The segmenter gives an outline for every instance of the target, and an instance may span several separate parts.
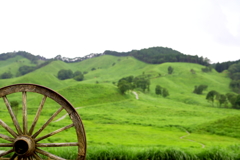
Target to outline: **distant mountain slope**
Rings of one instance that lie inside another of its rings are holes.
[[[9,58],[5,60],[0,60],[0,75],[5,72],[11,72],[14,76],[15,77],[18,72],[19,67],[26,65],[29,66],[36,66],[36,64],[30,63],[32,62],[28,59],[22,56],[18,55],[15,56],[10,58]]]
[[[160,64],[166,62],[186,62],[195,63],[203,65],[210,65],[209,60],[209,59],[201,57],[189,55],[186,55],[170,48],[164,47],[152,47],[150,48],[138,50],[133,50],[129,52],[122,52],[122,53],[114,51],[106,51],[102,54],[118,56],[132,56],[139,60],[140,60],[144,62],[154,64]]]
[[[16,56],[21,56],[31,61],[31,63],[37,64],[38,60],[45,60],[47,59],[43,57],[38,55],[39,56],[35,56],[30,53],[23,51],[20,51],[16,52],[12,52],[4,53],[0,54],[0,60],[6,60],[10,58],[14,58]]]
[[[235,61],[230,61],[219,63],[213,64],[214,68],[219,72],[221,72],[225,70],[228,70],[229,67],[234,64],[240,63],[240,59]]]

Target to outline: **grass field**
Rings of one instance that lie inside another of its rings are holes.
[[[239,132],[240,128],[239,124],[240,116],[239,110],[231,109],[230,105],[221,108],[216,104],[213,106],[205,99],[207,92],[213,89],[221,93],[226,93],[231,92],[228,86],[230,81],[226,72],[222,73],[218,73],[214,71],[207,73],[201,71],[202,66],[197,64],[183,63],[166,63],[158,65],[148,64],[139,61],[131,57],[117,57],[105,55],[80,62],[67,64],[60,61],[55,61],[44,67],[26,75],[7,80],[0,80],[0,87],[16,83],[34,83],[46,86],[57,91],[72,103],[83,120],[86,132],[88,147],[88,159],[102,159],[99,157],[105,157],[105,159],[144,159],[165,159],[171,159],[170,155],[174,155],[183,159],[205,159],[220,159],[219,157],[231,159],[236,159],[240,157],[238,153],[240,140]],[[144,93],[140,90],[136,89],[139,99],[136,99],[134,94],[130,91],[124,95],[120,94],[116,86],[111,82],[117,82],[120,78],[131,75],[136,76],[143,74],[149,75],[151,82],[150,91]],[[84,81],[78,82],[71,79],[62,81],[57,79],[57,72],[61,69],[69,69],[74,70],[87,71]],[[75,140],[76,136],[74,130],[70,129],[45,140],[46,143],[59,142],[71,142]],[[28,94],[29,118],[29,125],[34,117],[42,96],[38,95]],[[37,127],[39,127],[57,110],[59,106],[49,99],[44,109]],[[46,134],[69,124],[72,121],[68,117],[58,122],[53,122],[46,128],[42,134]],[[0,102],[0,107],[1,119],[13,128],[11,119],[3,102]],[[169,90],[170,96],[166,98],[155,95],[155,85],[161,85]],[[208,88],[201,96],[193,93],[194,85],[207,84]],[[52,151],[65,156],[74,155],[74,149],[69,148],[67,150],[59,148]],[[8,97],[9,100],[18,100],[20,103],[19,94],[15,94]],[[167,68],[170,66],[174,67],[174,71],[172,75],[167,74]],[[21,108],[18,114],[18,119],[21,125]],[[56,119],[66,114],[63,110]],[[191,68],[195,70],[195,75],[190,72]],[[5,133],[4,129],[0,129],[0,133]],[[93,66],[96,70],[92,71]],[[74,157],[65,157],[71,159]]]

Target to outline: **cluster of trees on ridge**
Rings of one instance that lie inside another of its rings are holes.
[[[232,108],[240,109],[240,95],[232,93],[222,94],[214,90],[212,90],[208,92],[206,96],[206,99],[214,105],[214,101],[215,102],[220,105],[219,106],[220,108],[223,104],[226,108],[228,105],[228,103],[230,103]],[[209,87],[206,85],[200,84],[202,85],[195,86],[193,92],[193,93],[198,94],[203,94],[201,93]]]
[[[155,94],[158,95],[163,95],[161,96],[165,97],[169,96],[169,93],[167,89],[160,86],[161,85],[156,85],[155,90]]]
[[[62,80],[74,78],[73,79],[77,81],[82,81],[84,78],[84,76],[82,72],[80,71],[75,71],[73,74],[73,71],[69,69],[68,70],[62,69],[58,72],[57,78],[58,76],[58,79]]]
[[[119,80],[117,84],[118,87],[121,93],[124,94],[126,91],[135,89],[136,88],[140,88],[144,93],[147,89],[148,92],[150,89],[150,82],[149,78],[146,75],[142,74],[144,75],[135,76],[137,77],[132,76],[124,77]]]
[[[47,59],[43,57],[38,55],[39,56],[35,56],[30,53],[23,51],[19,51],[17,52],[12,52],[4,53],[0,54],[0,60],[6,60],[10,58],[12,58],[18,55],[19,55],[28,59],[32,62],[30,63],[37,64],[37,61],[40,60],[45,60]]]
[[[141,89],[144,93],[147,89],[147,91],[150,91],[150,79],[145,75],[140,75],[135,77],[133,76],[124,77],[120,79],[119,80],[117,86],[122,94],[125,94],[127,91],[136,89],[137,88]],[[165,97],[169,96],[169,93],[167,89],[160,86],[161,85],[156,85],[155,92],[158,95],[163,95],[161,96]]]
[[[117,86],[122,94],[130,90],[132,90],[136,88],[140,88],[144,93],[147,89],[147,91],[150,91],[150,80],[148,75],[145,75],[144,71],[143,74],[135,77],[133,76],[124,77],[118,80],[118,82]],[[161,85],[156,85],[155,92],[158,95],[163,95],[161,96],[165,97],[169,96],[169,93],[167,89],[160,86]],[[174,68],[170,66],[168,68],[168,74],[172,74],[174,70]]]
[[[226,108],[227,106],[227,104],[230,103],[232,108],[240,109],[240,95],[238,94],[231,93],[223,94],[216,92],[218,91],[212,90],[208,92],[206,96],[206,99],[212,103],[213,106],[215,101],[218,102],[219,106],[225,105]]]

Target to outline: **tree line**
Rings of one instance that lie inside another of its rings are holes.
[[[236,60],[238,61],[230,61],[219,63],[220,62],[213,64],[212,63],[213,69],[214,67],[216,71],[221,72],[225,70],[228,70],[231,65],[235,64],[240,63],[240,60]]]
[[[228,72],[228,75],[231,79],[231,81],[229,85],[229,86],[234,92],[239,93],[240,93],[240,60],[236,60],[238,61],[230,61],[221,63],[217,63],[212,65],[216,70],[216,71],[221,72],[225,70],[229,71]]]
[[[212,90],[208,92],[206,96],[206,99],[214,105],[214,103],[216,103],[221,107],[223,105],[227,106],[228,103],[230,103],[232,108],[240,109],[240,95],[238,94],[231,93],[223,94],[220,93],[214,90]]]
[[[232,93],[222,94],[214,90],[212,90],[207,93],[206,98],[208,101],[212,103],[212,106],[214,106],[214,103],[218,103],[217,104],[220,108],[223,104],[225,107],[229,105],[227,104],[230,103],[232,108],[240,109],[240,95],[238,94]],[[199,94],[203,94],[201,93],[209,87],[206,85],[200,84],[202,85],[195,86],[193,92],[194,93]]]
[[[39,56],[32,55],[32,54],[25,51],[20,51],[16,52],[12,52],[4,53],[0,54],[0,60],[6,60],[10,58],[12,58],[18,55],[19,55],[28,59],[32,62],[30,63],[37,64],[37,61],[41,59],[41,60],[45,60],[47,59],[43,57],[38,55]]]
[[[184,62],[195,63],[207,66],[210,65],[210,60],[206,58],[195,56],[190,55],[186,55],[170,48],[164,47],[150,47],[152,48],[137,50],[133,50],[129,52],[122,52],[110,51],[108,50],[103,53],[103,54],[107,55],[120,56],[132,56],[141,61],[152,64],[160,64],[166,62]]]

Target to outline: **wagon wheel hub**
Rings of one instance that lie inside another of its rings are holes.
[[[15,139],[13,147],[16,154],[20,156],[28,156],[33,154],[35,150],[35,142],[31,137],[25,136],[20,136]]]

